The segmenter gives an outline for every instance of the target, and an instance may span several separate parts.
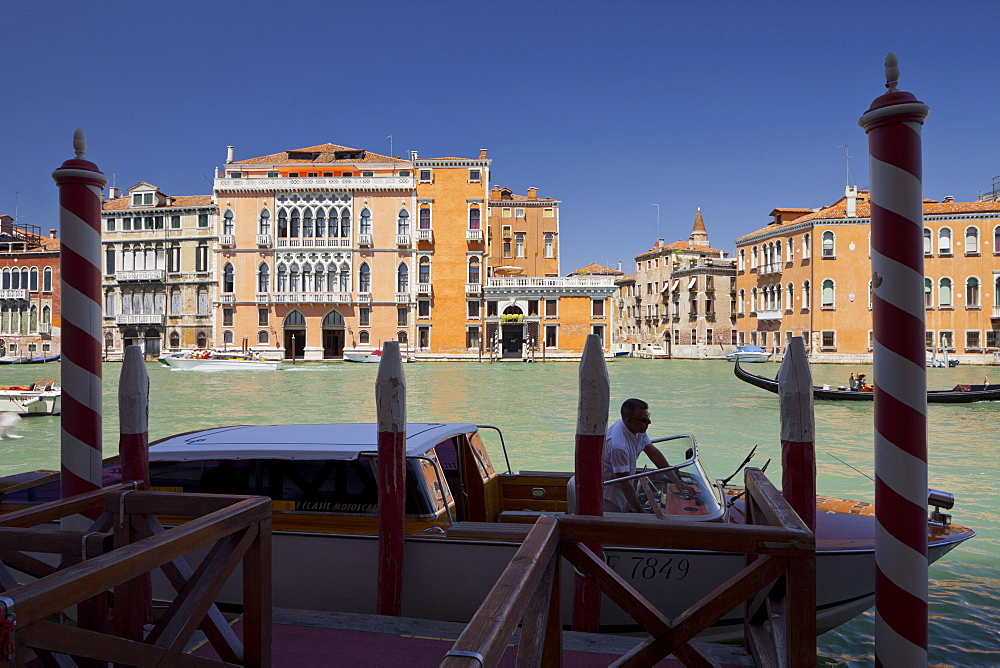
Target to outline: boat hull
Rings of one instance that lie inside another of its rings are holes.
[[[176,357],[160,358],[162,363],[174,370],[197,371],[277,371],[282,369],[282,362],[278,360],[199,359]]]
[[[378,537],[275,531],[273,535],[273,603],[275,607],[374,614],[377,597]],[[402,616],[467,623],[518,550],[519,543],[482,540],[411,536],[406,539],[403,573]],[[613,570],[669,618],[674,618],[745,566],[744,554],[606,547],[605,560]],[[849,620],[873,606],[875,581],[874,545],[862,548],[817,550],[817,629],[820,634]],[[742,610],[733,611],[699,636],[699,640],[712,642],[737,641],[743,637]],[[606,597],[601,606],[601,631],[627,633],[640,631],[640,627]],[[574,569],[564,560],[560,567],[563,625],[571,623]],[[232,576],[219,595],[218,601],[238,606],[243,590],[240,572]],[[961,541],[932,543],[928,552],[932,563]],[[163,579],[154,582],[154,595],[167,598],[174,596]],[[323,577],[333,566],[350,577]]]
[[[0,412],[12,412],[22,416],[60,415],[61,410],[61,390],[24,391],[0,390]]]

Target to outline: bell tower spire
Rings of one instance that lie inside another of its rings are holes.
[[[708,234],[704,222],[700,206],[696,215],[691,233],[689,237],[689,241],[692,246],[700,246],[709,247]]]

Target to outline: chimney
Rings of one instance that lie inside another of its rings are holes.
[[[49,237],[53,239],[57,238],[57,230],[54,228],[50,228],[49,233]]]
[[[529,187],[527,190],[527,200],[537,200],[537,187]]]
[[[487,149],[480,149],[480,159],[486,159],[487,157]]]
[[[116,199],[120,196],[119,191],[116,187],[108,187],[108,200],[112,200]]]
[[[410,160],[414,162],[418,160],[418,151],[412,150],[410,152]]]
[[[227,156],[226,163],[229,164],[234,161],[234,154],[235,146],[227,146]]]
[[[857,216],[857,186],[847,186],[845,190],[846,202],[846,217],[852,218]]]
[[[950,196],[946,196],[942,199],[943,203],[950,203],[954,202],[954,197],[949,195]]]

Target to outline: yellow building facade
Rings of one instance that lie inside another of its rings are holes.
[[[414,150],[408,160],[332,144],[325,144],[236,161],[232,147],[213,184],[219,224],[215,263],[218,285],[216,346],[252,348],[267,357],[310,360],[341,360],[345,353],[371,351],[390,339],[399,342],[403,350],[419,360],[483,359],[489,357],[528,359],[540,354],[579,356],[587,333],[607,331],[606,302],[613,287],[575,279],[558,279],[558,201],[525,201],[520,208],[531,209],[532,226],[525,229],[524,257],[503,258],[502,230],[492,224],[489,186],[491,161],[483,149],[477,158],[422,158]],[[520,259],[517,285],[500,269]]]
[[[772,221],[765,227],[737,239],[737,336],[739,344],[755,344],[780,353],[792,336],[803,335],[811,360],[850,363],[872,361],[870,212],[867,192],[851,187],[835,204],[814,211],[805,209],[776,209],[771,212]],[[967,363],[995,363],[1000,352],[1000,202],[955,202],[948,198],[941,202],[924,200],[925,300],[925,334],[929,356],[946,353]]]

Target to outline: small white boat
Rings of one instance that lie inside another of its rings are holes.
[[[669,359],[670,356],[662,346],[658,344],[649,344],[644,346],[635,356],[646,359]]]
[[[153,442],[149,449],[150,489],[167,492],[258,494],[272,497],[273,555],[273,606],[358,613],[375,612],[378,554],[377,426],[373,424],[299,424],[202,429]],[[484,427],[464,423],[410,423],[406,429],[407,473],[403,615],[467,623],[520,546],[514,531],[501,541],[490,527],[510,523],[531,523],[544,513],[573,512],[571,473],[495,471],[480,434]],[[820,634],[862,613],[874,604],[876,523],[873,504],[817,496],[816,532],[817,628]],[[670,619],[746,566],[745,554],[607,546],[605,562]],[[746,523],[740,491],[710,478],[699,461],[697,444],[692,436],[671,436],[656,441],[675,465],[669,468],[690,488],[683,491],[666,481],[654,482],[664,515],[692,522]],[[931,563],[976,533],[934,510],[928,520],[928,558]],[[58,478],[53,476],[0,495],[5,509],[59,498]],[[738,640],[744,635],[740,607],[718,621],[700,637],[706,641]],[[615,605],[601,606],[602,631],[638,632],[636,623]],[[219,602],[239,604],[243,592],[240,577],[233,577],[218,595]],[[562,568],[565,623],[572,609],[572,568]],[[105,470],[105,484],[114,484],[122,473],[111,460]],[[928,502],[935,507],[951,508],[954,501],[937,492]],[[154,578],[154,597],[174,595],[165,583]],[[654,514],[632,514],[625,517],[656,523]],[[638,473],[656,481],[666,470]]]
[[[0,412],[8,412],[23,416],[50,415],[59,415],[61,410],[61,389],[57,381],[43,379],[26,386],[12,386],[0,387]]]
[[[740,363],[757,362],[766,362],[771,357],[771,353],[769,353],[759,346],[751,345],[739,346],[734,352],[727,354],[726,359],[731,362],[739,361]]]
[[[382,351],[381,348],[367,351],[344,352],[344,361],[362,363],[378,363],[381,359]],[[399,354],[403,363],[411,361],[408,356],[404,351]]]
[[[235,351],[202,350],[183,353],[175,353],[158,359],[162,364],[174,370],[217,371],[277,371],[282,369],[282,360],[271,360],[261,359],[258,353]]]

